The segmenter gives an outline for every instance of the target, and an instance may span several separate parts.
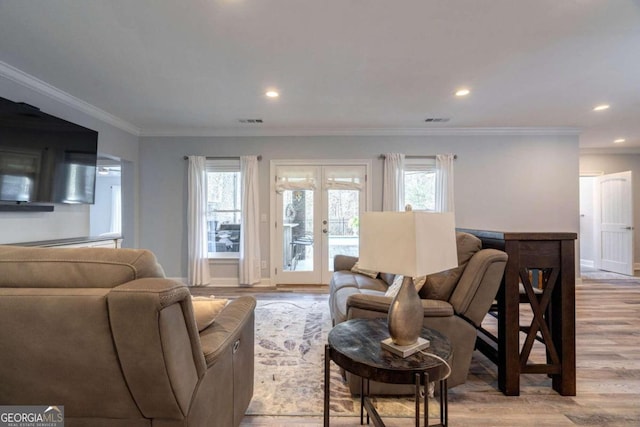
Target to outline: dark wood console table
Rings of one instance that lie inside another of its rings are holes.
[[[458,229],[478,236],[482,240],[483,248],[493,248],[505,251],[509,255],[502,284],[497,296],[498,333],[496,337],[484,330],[478,333],[477,348],[498,365],[498,386],[505,395],[516,396],[520,394],[520,374],[546,374],[552,377],[552,388],[563,396],[576,396],[575,313],[575,247],[576,233],[540,232],[500,232],[480,230]],[[546,348],[546,363],[529,363],[529,357],[535,340],[543,343]],[[531,325],[520,326],[520,303],[529,303],[533,314]],[[525,332],[526,338],[520,349],[519,332]]]

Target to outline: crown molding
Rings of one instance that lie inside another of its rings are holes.
[[[165,129],[157,128],[141,129],[134,125],[65,92],[0,60],[0,76],[47,96],[70,107],[136,136],[151,137],[248,137],[281,136],[477,136],[488,135],[501,136],[578,136],[583,129],[574,127],[443,127],[421,128],[243,128],[187,128]]]
[[[592,155],[611,154],[615,155],[634,154],[640,154],[640,147],[590,147],[580,148],[579,153],[581,155]]]
[[[451,127],[449,128],[302,128],[298,129],[276,128],[205,128],[199,129],[189,128],[165,130],[157,129],[142,129],[140,133],[141,137],[234,137],[287,136],[434,136],[464,136],[497,135],[522,136],[522,135],[555,136],[561,135],[578,136],[583,129],[572,127],[464,127],[457,128]]]
[[[35,91],[82,112],[94,118],[109,124],[136,136],[140,136],[140,129],[132,124],[67,93],[27,73],[12,66],[0,60],[0,76],[8,79]]]

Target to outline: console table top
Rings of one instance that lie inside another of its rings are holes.
[[[472,229],[458,228],[457,231],[469,233],[481,238],[496,240],[577,240],[577,233],[573,232],[523,232],[501,231],[482,230]]]

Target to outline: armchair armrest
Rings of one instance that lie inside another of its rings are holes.
[[[347,299],[347,319],[362,318],[373,318],[386,317],[393,298],[380,295],[354,294]],[[439,300],[421,299],[423,310],[423,317],[448,317],[454,315],[453,307],[448,302]]]
[[[351,256],[345,255],[336,255],[334,258],[334,271],[350,270],[355,264],[358,260],[358,257]]]
[[[226,348],[233,346],[248,322],[253,325],[254,319],[254,312],[256,305],[256,301],[254,297],[244,296],[230,302],[216,317],[212,325],[203,330],[200,334],[200,340],[207,367],[212,366],[217,360]]]
[[[164,278],[145,278],[125,283],[112,289],[107,296],[107,304],[111,329],[118,357],[127,383],[133,397],[144,416],[148,418],[158,418],[179,419],[187,412],[194,391],[200,378],[204,375],[206,367],[201,348],[191,302],[190,292],[184,284]]]

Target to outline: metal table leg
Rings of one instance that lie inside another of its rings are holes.
[[[324,376],[324,427],[329,427],[329,417],[330,395],[330,365],[329,346],[325,344]]]

